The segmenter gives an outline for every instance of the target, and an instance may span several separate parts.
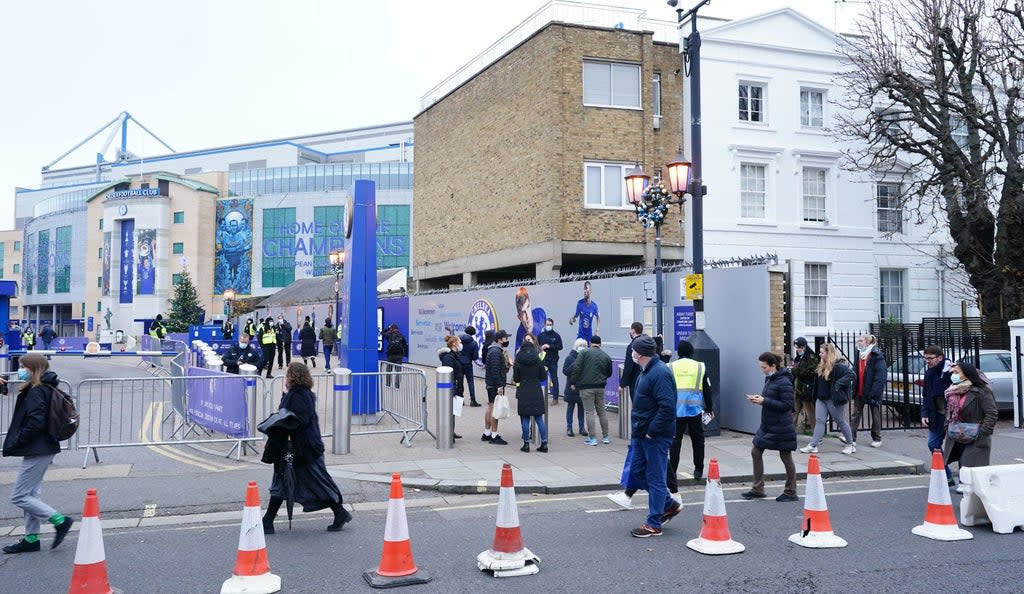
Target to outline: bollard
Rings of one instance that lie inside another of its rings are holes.
[[[257,402],[257,390],[256,390],[258,371],[256,367],[250,364],[243,364],[239,366],[239,375],[245,376],[245,387],[246,401],[249,405],[249,437],[256,437],[256,428],[259,422]]]
[[[211,370],[218,371],[222,371],[222,359],[215,357],[210,357],[206,359],[206,369]]]
[[[352,370],[345,368],[334,368],[334,416],[332,450],[332,454],[349,454],[351,441],[352,411]]]
[[[452,397],[453,391],[453,368],[445,366],[436,368],[437,379],[436,383],[437,417],[436,445],[438,450],[451,450],[454,445],[454,434]]]
[[[7,344],[3,344],[5,345],[0,346],[0,375],[4,375],[10,372],[10,361],[9,348]]]
[[[631,433],[631,418],[632,398],[630,392],[630,388],[627,387],[622,389],[619,396],[619,403],[618,407],[619,423],[618,431],[620,439],[629,440]]]

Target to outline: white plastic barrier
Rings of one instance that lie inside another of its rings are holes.
[[[1024,528],[1024,464],[960,468],[960,479],[964,487],[963,497],[960,503],[960,523],[965,526],[972,526],[982,523],[991,523],[994,531],[1003,534],[1012,533],[1016,527]]]

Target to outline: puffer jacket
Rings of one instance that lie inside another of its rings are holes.
[[[463,396],[463,368],[462,363],[456,353],[447,347],[443,347],[437,350],[441,366],[446,366],[452,368],[453,396]]]
[[[833,402],[837,406],[842,406],[851,400],[854,377],[853,371],[843,363],[837,361],[827,379],[816,374],[812,385],[813,389],[812,394],[814,399]]]
[[[300,355],[303,357],[311,357],[317,355],[317,340],[316,333],[310,324],[305,324],[299,332],[300,344]]]
[[[859,360],[855,360],[853,364],[854,372],[856,376],[854,386],[853,393],[859,401],[874,406],[880,406],[887,378],[887,367],[884,356],[876,345],[872,347],[867,358],[863,378],[860,374]]]
[[[792,417],[795,404],[792,372],[787,368],[783,368],[767,376],[762,392],[764,399],[762,406],[761,422],[753,441],[754,445],[764,450],[795,451],[798,444]]]
[[[471,364],[477,359],[479,358],[479,346],[473,336],[463,333],[459,338],[463,348],[458,352],[458,357],[463,366]]]
[[[545,401],[544,390],[540,383],[547,378],[546,369],[541,360],[536,349],[530,345],[524,344],[516,355],[513,367],[513,381],[517,384],[516,393],[518,414],[523,417],[544,415],[545,410]]]
[[[505,354],[503,348],[497,344],[493,344],[488,347],[485,360],[485,383],[488,388],[498,388],[502,387],[506,384],[507,374],[505,363]]]
[[[636,383],[636,391],[633,397],[633,406],[631,416],[632,439],[643,439],[647,436],[662,438],[671,438],[675,436],[677,390],[672,372],[666,364],[657,358],[651,358],[646,367],[641,370]]]
[[[11,420],[3,446],[2,456],[33,456],[54,455],[60,452],[60,444],[49,432],[48,426],[50,401],[54,389],[60,380],[54,371],[46,371],[41,377],[41,384],[21,390],[17,396]]]

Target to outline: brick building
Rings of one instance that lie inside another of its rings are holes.
[[[639,160],[649,174],[671,160],[681,143],[682,77],[675,23],[645,20],[642,13],[622,15],[628,9],[611,9],[587,25],[569,24],[562,13],[537,13],[424,98],[424,109],[414,119],[417,147],[417,173],[414,182],[413,228],[435,230],[418,236],[413,275],[421,288],[439,288],[522,278],[542,278],[623,265],[654,264],[654,230],[644,231],[625,195],[624,172]],[[663,227],[663,256],[666,261],[683,259],[683,218],[676,206]]]

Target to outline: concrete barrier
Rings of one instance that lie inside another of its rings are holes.
[[[960,468],[960,479],[965,488],[960,505],[961,525],[972,526],[983,523],[991,523],[994,531],[1001,534],[1011,534],[1016,527],[1024,528],[1024,464]]]

